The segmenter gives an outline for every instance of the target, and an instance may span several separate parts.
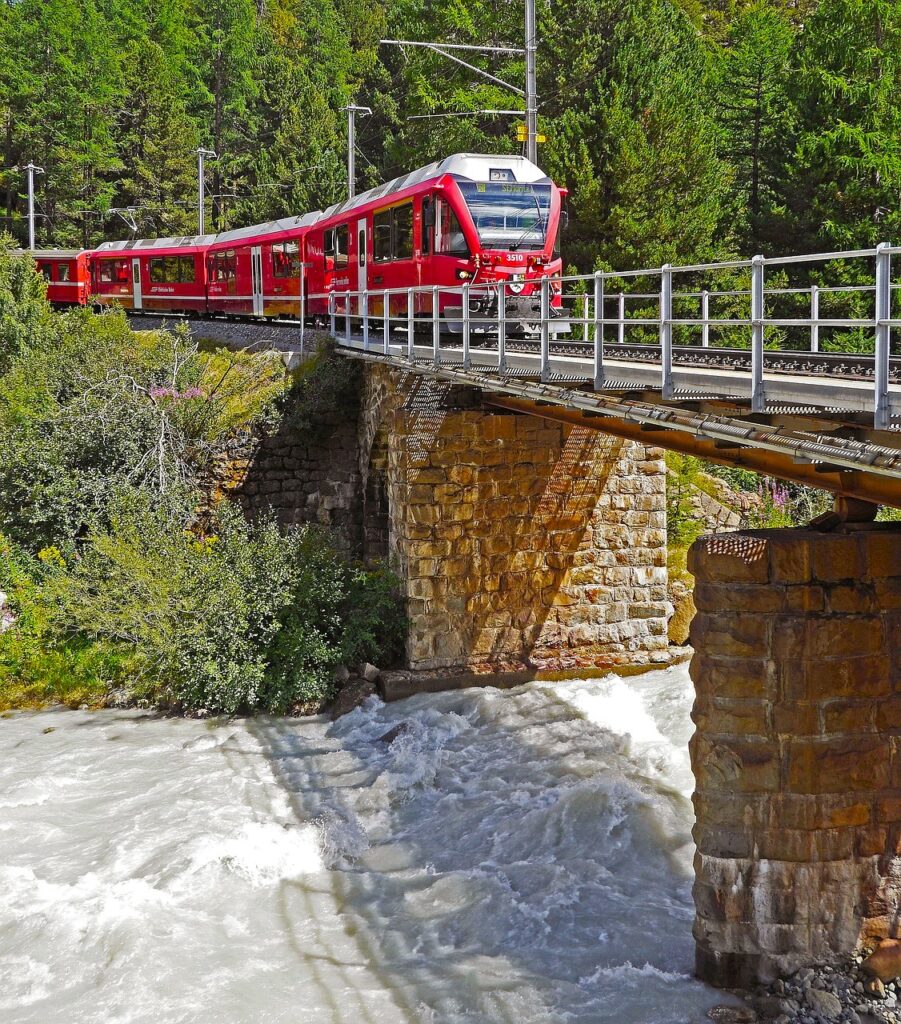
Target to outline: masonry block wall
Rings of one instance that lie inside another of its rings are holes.
[[[384,492],[388,507],[388,549],[406,588],[411,626],[407,649],[409,667],[424,670],[571,670],[664,660],[667,646],[666,608],[665,468],[659,451],[642,445],[524,415],[493,412],[451,386],[380,366],[368,366],[364,406],[371,412],[362,434],[376,450],[380,430],[385,438]]]
[[[254,514],[273,512],[282,526],[309,523],[330,527],[340,548],[350,556],[359,557],[363,543],[363,494],[359,455],[358,419],[360,414],[362,373],[353,375],[333,406],[316,410],[315,423],[289,407],[277,432],[253,443],[229,464],[232,490],[247,512]]]
[[[797,530],[760,531],[704,537],[690,550],[689,569],[695,574],[697,614],[690,635],[696,652],[690,668],[696,691],[691,757],[696,781],[696,937],[698,974],[720,986],[748,985],[847,953],[865,938],[901,934],[901,530],[875,530],[828,534]]]

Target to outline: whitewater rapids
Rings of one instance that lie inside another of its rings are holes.
[[[0,1019],[11,1024],[527,1024],[698,1024],[723,996],[693,980],[689,739],[691,684],[684,665],[638,677],[446,693],[385,705],[376,699],[336,723],[317,719],[183,720],[127,711],[19,713],[0,720]],[[406,723],[391,743],[379,739],[400,722]]]

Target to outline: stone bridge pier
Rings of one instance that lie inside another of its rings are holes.
[[[477,395],[460,387],[383,366],[368,364],[363,389],[360,453],[366,554],[387,555],[404,583],[410,626],[406,657],[412,676],[396,685],[413,689],[429,684],[415,676],[458,674],[508,672],[515,678],[539,672],[576,672],[667,660],[666,593],[665,469],[660,451],[585,429],[483,406]]]
[[[826,962],[854,949],[864,939],[901,935],[901,532],[894,526],[874,526],[829,534],[798,530],[757,531],[701,538],[690,552],[689,569],[695,574],[697,614],[690,636],[696,652],[690,669],[696,689],[691,757],[696,780],[696,917],[697,969],[702,978],[721,986],[740,986],[786,974],[804,965]]]

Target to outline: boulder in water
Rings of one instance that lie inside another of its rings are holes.
[[[363,679],[353,679],[343,686],[332,703],[330,710],[331,718],[334,720],[352,711],[364,703],[366,699],[375,694],[376,690],[374,683]]]
[[[378,738],[378,742],[384,743],[390,745],[396,739],[411,732],[412,728],[408,722],[402,721],[396,725],[387,732]]]

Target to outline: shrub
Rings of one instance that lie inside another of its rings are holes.
[[[281,535],[273,521],[250,523],[236,506],[219,503],[201,536],[191,530],[193,511],[188,501],[151,502],[145,492],[134,492],[117,498],[105,530],[93,534],[82,555],[68,573],[55,575],[59,628],[134,649],[138,671],[137,693],[148,698],[230,713],[260,710],[282,713],[298,702],[320,701],[330,695],[335,667],[349,658],[381,658],[397,640],[399,619],[390,577],[383,572],[372,574],[348,565],[336,554],[323,533],[302,527]]]
[[[73,707],[100,704],[111,688],[124,685],[130,673],[132,652],[124,646],[80,635],[70,636],[61,634],[54,629],[55,610],[52,606],[54,588],[46,588],[47,581],[66,569],[63,554],[56,549],[46,549],[36,557],[28,555],[0,535],[0,589],[6,594],[15,617],[14,625],[0,634],[0,709],[38,707],[57,701]]]
[[[37,343],[15,355],[0,382],[0,503],[0,528],[15,540],[36,548],[85,533],[88,523],[102,515],[114,492],[124,486],[143,486],[156,493],[203,484],[226,453],[260,423],[274,416],[274,401],[287,384],[282,362],[267,355],[223,352],[202,353],[184,332],[133,332],[120,312],[96,316],[80,309],[57,318],[52,343]]]

